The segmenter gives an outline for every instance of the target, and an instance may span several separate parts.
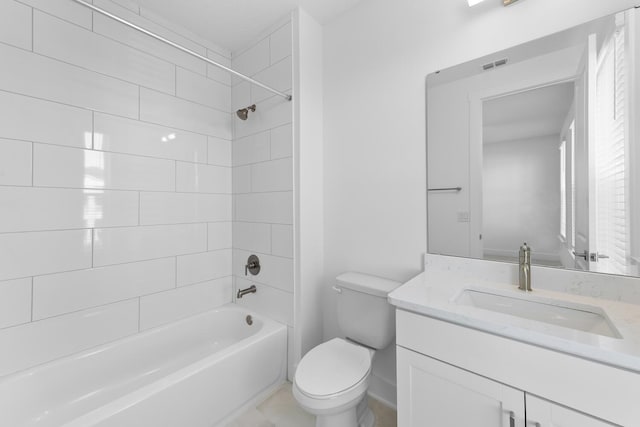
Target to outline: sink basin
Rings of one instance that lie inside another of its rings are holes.
[[[557,300],[535,297],[529,295],[501,294],[493,291],[473,289],[464,289],[454,301],[458,304],[464,305],[536,321],[613,338],[622,338],[605,313],[601,308],[587,305],[567,303]]]

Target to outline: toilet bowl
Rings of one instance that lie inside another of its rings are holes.
[[[370,383],[372,362],[376,349],[383,349],[391,343],[395,334],[395,322],[394,311],[387,301],[387,295],[401,283],[358,273],[344,273],[336,278],[337,285],[332,288],[338,293],[337,303],[338,322],[347,339],[335,338],[317,346],[307,353],[300,362],[294,375],[293,388],[294,398],[303,409],[316,416],[316,427],[373,427],[376,418],[368,407],[367,392]]]
[[[374,417],[367,405],[366,394],[370,382],[371,372],[371,363],[375,351],[343,339],[335,338],[316,347],[306,354],[297,369],[293,386],[293,395],[302,408],[317,417],[316,427],[372,427],[374,423]]]

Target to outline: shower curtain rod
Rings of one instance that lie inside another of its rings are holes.
[[[260,87],[282,97],[289,101],[293,100],[291,95],[272,88],[243,74],[229,68],[193,51],[167,39],[141,27],[130,22],[94,5],[82,0],[73,0],[73,1],[119,22],[127,26],[145,34],[155,39],[165,43],[175,48],[206,62],[207,63],[222,69],[244,80]]]

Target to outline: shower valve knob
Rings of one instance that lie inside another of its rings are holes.
[[[247,276],[249,272],[253,275],[257,275],[260,271],[261,268],[259,258],[255,255],[250,255],[245,266],[245,276]]]

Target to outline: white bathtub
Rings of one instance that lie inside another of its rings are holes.
[[[43,365],[5,378],[0,381],[0,426],[15,427],[25,426],[50,427],[54,426],[183,427],[215,426],[253,399],[284,382],[286,378],[287,327],[233,305],[223,307]],[[246,315],[252,315],[253,325],[247,325]]]

